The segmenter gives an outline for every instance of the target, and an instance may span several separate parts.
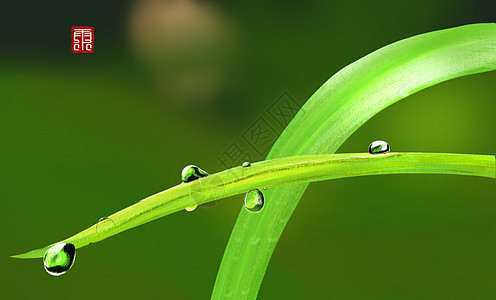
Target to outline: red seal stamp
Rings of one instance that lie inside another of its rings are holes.
[[[71,31],[72,43],[72,53],[93,53],[94,47],[94,28],[87,26],[73,26]]]

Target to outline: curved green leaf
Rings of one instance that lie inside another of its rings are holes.
[[[346,67],[330,78],[307,102],[278,139],[267,157],[269,159],[294,155],[332,153],[336,151],[350,135],[369,119],[383,109],[415,92],[438,83],[462,76],[496,69],[496,23],[470,25],[418,35],[392,44],[382,48]],[[285,226],[308,184],[300,184],[268,190],[266,194],[267,204],[263,212],[256,215],[241,211],[228,243],[217,277],[212,298],[254,299],[257,295],[271,255]]]

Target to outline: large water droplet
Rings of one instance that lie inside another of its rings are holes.
[[[244,205],[247,210],[251,212],[259,212],[263,209],[264,205],[264,197],[262,192],[258,189],[252,189],[246,193],[244,200]]]
[[[197,207],[199,205],[193,205],[191,206],[185,207],[185,210],[189,212],[194,211]]]
[[[380,140],[372,142],[369,146],[368,151],[371,155],[372,154],[386,153],[390,151],[390,147],[388,143],[384,141],[383,141]]]
[[[208,176],[209,174],[200,168],[194,165],[187,165],[182,171],[181,178],[182,176],[182,182],[186,183]]]
[[[66,273],[72,266],[75,260],[76,254],[76,249],[74,245],[69,243],[60,243],[48,249],[45,253],[43,260],[45,269],[50,275],[55,276],[59,276]]]
[[[250,167],[251,165],[251,163],[249,162],[243,162],[242,167]]]

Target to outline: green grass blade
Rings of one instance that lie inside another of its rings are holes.
[[[268,155],[268,159],[294,155],[311,154],[334,153],[350,135],[369,119],[383,109],[417,91],[447,80],[471,74],[494,70],[496,66],[496,23],[470,25],[418,35],[392,44],[378,50],[346,67],[330,78],[307,102],[278,139]],[[266,194],[267,206],[262,214],[255,215],[241,211],[226,248],[213,291],[212,298],[254,299],[257,295],[272,253],[285,226],[308,184],[300,184],[268,190]]]
[[[338,178],[369,175],[408,173],[417,173],[470,175],[495,178],[495,156],[487,155],[422,153],[390,153],[377,155],[363,154],[337,154],[302,156],[297,156],[258,162],[247,168],[237,167],[185,184],[179,185],[149,197],[112,215],[106,220],[87,229],[61,242],[73,243],[78,249],[87,245],[104,239],[126,230],[183,209],[188,206],[199,204],[238,194],[244,193],[253,188],[260,187],[274,187],[296,183],[316,181]],[[47,249],[56,243],[24,254],[12,256],[16,258],[33,258],[42,257]]]

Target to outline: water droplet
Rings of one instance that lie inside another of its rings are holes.
[[[186,183],[208,176],[209,174],[200,168],[194,165],[187,165],[182,171],[181,178],[182,176],[182,182]]]
[[[96,224],[96,232],[98,232],[107,229],[113,225],[115,225],[114,221],[108,217],[104,216],[105,217],[101,217]],[[108,222],[109,221],[111,222]]]
[[[258,189],[252,189],[246,193],[244,200],[244,205],[247,210],[251,212],[259,212],[263,209],[264,205],[264,197],[262,192]]]
[[[197,207],[199,205],[193,205],[191,206],[185,207],[185,210],[189,212],[194,211]]]
[[[251,165],[251,163],[249,162],[243,162],[242,167],[250,167]]]
[[[384,141],[383,141],[380,140],[372,142],[369,146],[368,151],[371,155],[372,154],[386,153],[390,151],[390,147],[388,143]]]
[[[43,260],[45,269],[50,275],[55,276],[59,276],[66,273],[72,266],[75,260],[76,254],[76,249],[74,245],[69,243],[60,243],[48,249],[45,253]]]

